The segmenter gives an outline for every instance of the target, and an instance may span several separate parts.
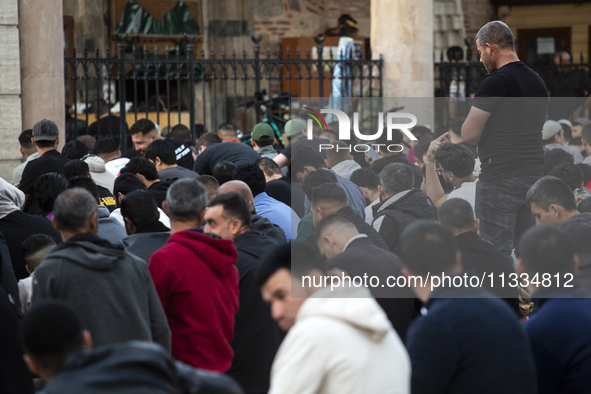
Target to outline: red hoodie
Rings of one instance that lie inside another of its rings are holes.
[[[237,259],[237,251],[231,240],[215,239],[196,231],[188,231],[175,232],[168,240],[167,244],[153,254],[150,260],[149,269],[167,317],[172,335],[172,356],[176,359],[196,367],[219,372],[224,372],[232,365],[233,353],[230,343],[234,335],[234,319],[239,303],[239,275],[235,263]]]

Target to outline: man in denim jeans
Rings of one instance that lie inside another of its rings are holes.
[[[513,248],[521,233],[535,222],[526,205],[525,197],[528,190],[543,174],[543,164],[544,156],[542,134],[548,100],[546,87],[540,76],[520,61],[515,52],[515,40],[509,27],[501,21],[493,21],[482,27],[475,38],[481,61],[489,73],[482,80],[478,88],[470,111],[461,131],[464,142],[477,144],[481,163],[481,173],[477,184],[475,208],[477,218],[481,220],[480,235],[490,240],[509,259]]]

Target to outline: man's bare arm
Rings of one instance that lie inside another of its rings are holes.
[[[490,116],[490,113],[482,110],[473,106],[472,106],[470,111],[462,127],[461,132],[462,137],[464,142],[472,144],[478,144],[480,140],[484,127]]]

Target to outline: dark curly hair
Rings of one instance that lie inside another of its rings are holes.
[[[33,198],[41,210],[46,215],[52,211],[55,200],[60,193],[66,189],[67,183],[61,174],[55,173],[46,173],[48,174],[41,175],[35,182],[33,186],[32,193]]]
[[[261,193],[265,192],[266,188],[266,179],[263,172],[258,165],[254,164],[248,164],[237,166],[234,170],[233,175],[233,179],[242,181],[246,183],[252,191],[253,197],[255,197]]]
[[[435,160],[444,170],[452,172],[456,177],[461,178],[468,176],[473,173],[475,163],[475,159],[471,151],[463,145],[447,143],[439,147],[435,154]]]
[[[557,177],[566,183],[571,189],[573,191],[577,188],[581,188],[583,184],[584,176],[583,171],[576,165],[572,163],[562,163],[554,168],[549,174],[551,176]]]
[[[312,201],[312,193],[315,188],[323,184],[332,183],[338,182],[335,174],[328,170],[318,170],[309,173],[303,180],[302,187],[309,201]]]

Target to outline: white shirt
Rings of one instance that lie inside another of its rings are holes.
[[[131,160],[127,158],[118,158],[116,159],[110,160],[109,162],[105,163],[105,169],[116,177],[118,177],[120,173],[120,170]]]
[[[475,208],[475,204],[476,182],[479,180],[476,180],[472,182],[464,182],[459,188],[454,190],[448,195],[447,200],[454,198],[458,198],[463,199],[469,202],[473,209],[474,212]]]
[[[356,161],[352,160],[344,160],[331,168],[336,174],[348,180],[350,180],[352,173],[361,167]]]
[[[159,221],[167,227],[170,228],[170,220],[168,216],[159,208],[158,209],[159,214],[160,212]],[[118,220],[121,224],[125,226],[124,218],[122,217],[120,208],[118,208],[111,212],[110,217],[112,217]]]

